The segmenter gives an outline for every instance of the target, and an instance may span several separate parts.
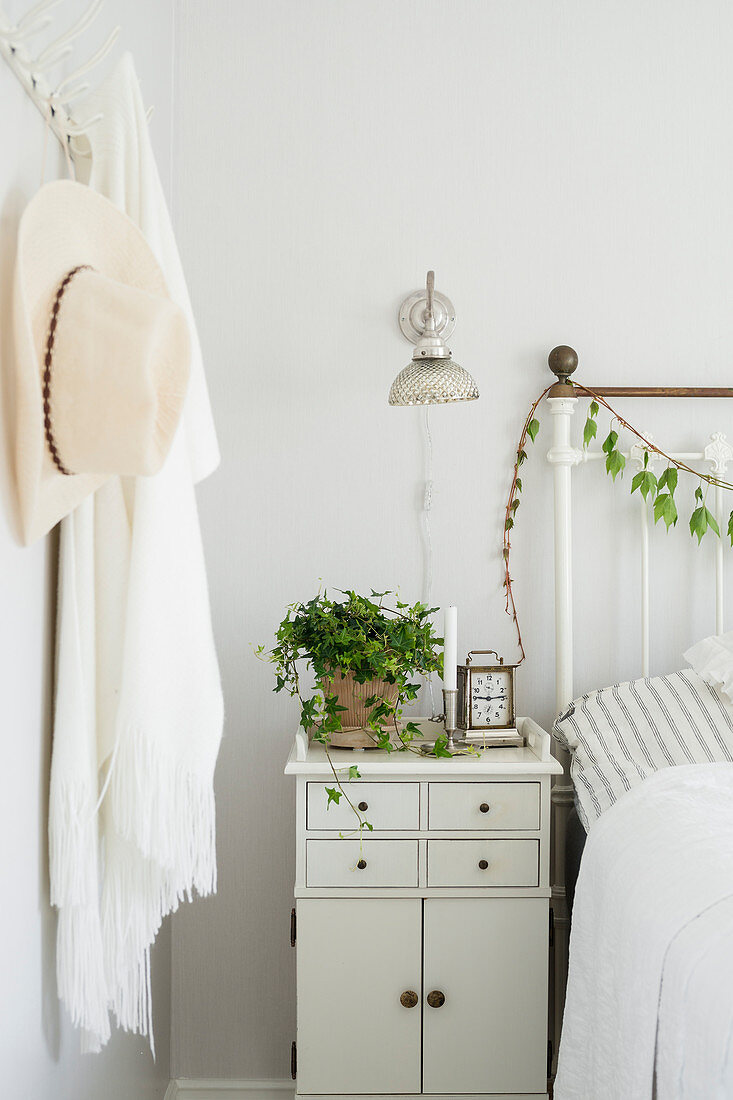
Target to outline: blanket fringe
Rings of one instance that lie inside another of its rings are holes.
[[[123,1029],[148,1037],[154,1054],[151,988],[150,950],[164,917],[196,893],[204,897],[216,891],[215,802],[213,788],[213,757],[208,768],[189,769],[162,753],[151,737],[140,730],[126,729],[120,735],[103,805],[102,888],[100,897],[97,875],[100,861],[97,818],[91,796],[70,782],[53,784],[51,803],[51,862],[52,902],[60,908],[57,959],[59,993],[76,1024],[90,1032],[89,1049],[97,1049],[109,1040],[109,1009]]]
[[[154,862],[167,872],[169,894],[190,900],[193,888],[203,897],[216,891],[215,806],[213,787],[213,771],[216,755],[215,750],[202,768],[200,761],[188,767],[162,753],[151,737],[136,729],[126,731],[120,736],[116,765],[111,777],[108,799],[114,832],[134,844],[145,858]],[[213,743],[218,749],[218,740],[214,738]]]
[[[57,934],[57,983],[59,996],[68,1008],[73,1025],[87,1032],[87,1049],[96,1050],[110,1039],[110,1027],[108,1009],[108,997],[104,966],[104,952],[97,906],[63,906],[59,911]]]

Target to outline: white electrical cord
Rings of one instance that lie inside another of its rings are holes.
[[[423,423],[425,439],[425,474],[422,519],[423,546],[424,550],[424,602],[428,608],[432,603],[433,571],[433,553],[431,523],[431,515],[433,491],[433,446],[429,415],[429,406],[424,406]],[[431,672],[427,677],[427,684],[429,691],[431,707],[431,721],[440,718],[436,711],[434,694],[433,677]]]

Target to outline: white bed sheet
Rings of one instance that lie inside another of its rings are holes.
[[[731,1036],[733,987],[733,764],[708,764],[668,768],[655,774],[611,805],[589,832],[576,891],[570,949],[570,970],[555,1092],[555,1100],[653,1100],[714,1100],[731,1097]]]

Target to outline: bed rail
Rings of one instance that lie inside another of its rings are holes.
[[[560,713],[574,697],[573,666],[572,467],[605,459],[603,451],[573,446],[571,437],[574,414],[580,400],[590,401],[592,396],[570,380],[579,362],[574,349],[563,345],[551,351],[548,363],[557,380],[549,391],[547,400],[553,423],[552,444],[546,457],[553,471],[554,501],[555,659],[555,713]],[[553,832],[552,887],[555,932],[553,994],[554,1052],[558,1049],[567,974],[569,922],[566,892],[565,857],[567,820],[574,798],[567,751],[555,748],[564,773],[556,777],[552,793]],[[640,628],[641,674],[648,677],[650,666],[650,567],[649,502],[640,497],[639,511],[641,587]],[[600,387],[590,386],[589,390],[602,397],[667,398],[732,398],[733,388]],[[722,432],[714,432],[702,450],[690,452],[667,452],[674,458],[723,478],[733,460],[733,447]],[[717,634],[724,632],[724,544],[720,537],[715,550],[715,618]],[[725,532],[723,489],[715,485],[713,507],[721,532]],[[628,463],[642,468],[646,448],[639,443],[624,453]],[[650,450],[648,462],[652,468],[663,466],[663,459]],[[654,438],[644,433],[651,444]]]

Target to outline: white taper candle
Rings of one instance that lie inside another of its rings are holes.
[[[457,611],[457,606],[451,605],[445,609],[444,622],[444,667],[443,682],[445,690],[455,690],[457,686]]]

